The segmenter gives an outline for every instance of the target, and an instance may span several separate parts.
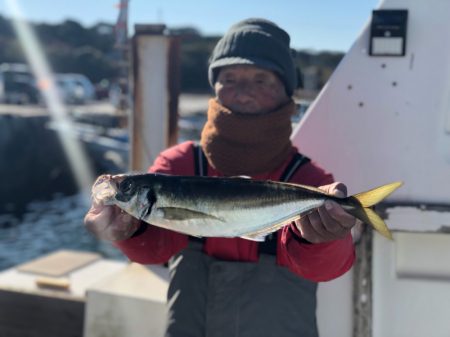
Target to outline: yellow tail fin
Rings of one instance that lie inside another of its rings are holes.
[[[364,216],[359,215],[361,216],[360,219],[361,220],[370,225],[383,236],[391,240],[393,240],[392,234],[383,219],[376,213],[372,209],[368,208],[363,208],[359,211],[364,212]]]
[[[388,184],[372,189],[368,191],[357,194],[352,197],[356,198],[360,202],[363,207],[370,207],[378,203],[384,199],[398,188],[404,183],[400,182],[393,182],[395,183]]]
[[[402,182],[395,182],[371,190],[354,195],[353,197],[357,199],[362,206],[361,208],[353,210],[351,213],[362,221],[370,225],[382,235],[389,239],[393,239],[391,234],[387,226],[381,217],[376,214],[370,207],[378,203],[388,196],[403,184]]]

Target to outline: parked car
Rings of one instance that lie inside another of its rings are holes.
[[[26,64],[14,63],[2,63],[0,66],[0,102],[10,104],[38,104],[41,100],[41,95],[36,85],[36,81],[28,66]]]
[[[91,81],[84,75],[80,74],[70,73],[65,74],[56,74],[55,77],[56,84],[63,99],[65,103],[72,104],[84,104],[95,99],[95,88]]]

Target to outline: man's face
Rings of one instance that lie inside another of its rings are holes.
[[[282,82],[275,73],[252,65],[233,65],[224,67],[220,69],[214,89],[217,98],[220,103],[232,111],[238,113],[266,113],[274,110],[289,100]]]

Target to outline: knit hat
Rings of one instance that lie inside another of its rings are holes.
[[[218,68],[231,65],[250,64],[269,70],[276,72],[284,83],[287,94],[291,96],[294,90],[297,86],[297,73],[292,56],[290,46],[290,37],[288,33],[272,22],[267,20],[255,18],[251,18],[240,22],[232,26],[226,34],[219,40],[212,53],[210,60],[208,75],[210,84],[214,87],[218,73]]]

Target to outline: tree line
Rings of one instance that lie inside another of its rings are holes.
[[[90,27],[85,27],[75,20],[66,20],[58,24],[34,23],[32,26],[40,42],[54,72],[61,73],[80,73],[86,75],[93,83],[97,83],[105,79],[111,82],[116,80],[119,75],[118,63],[120,59],[120,52],[114,46],[114,25],[107,23],[98,23]],[[185,27],[183,28],[169,29],[169,33],[178,36],[181,42],[180,51],[180,64],[181,80],[180,87],[182,92],[210,92],[207,76],[208,59],[213,47],[221,36],[203,36],[196,28]],[[295,62],[303,74],[305,85],[315,86],[316,91],[323,86],[332,72],[343,57],[343,53],[326,51],[316,52],[305,50],[297,50],[295,54]],[[0,15],[0,64],[4,62],[13,62],[26,63],[26,59],[11,25],[11,21]],[[315,79],[311,83],[310,78]]]

